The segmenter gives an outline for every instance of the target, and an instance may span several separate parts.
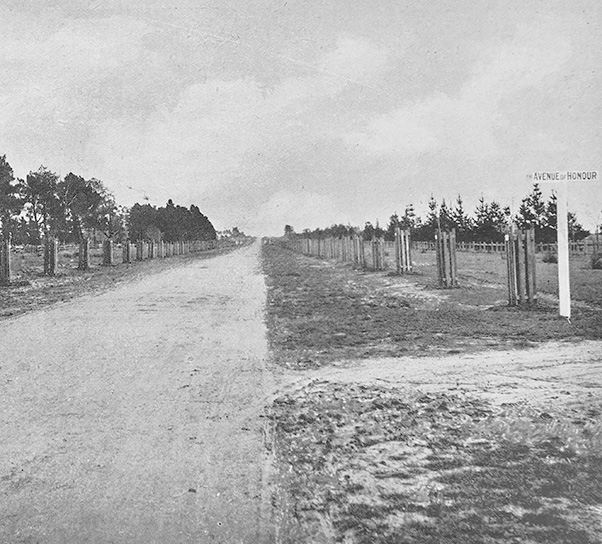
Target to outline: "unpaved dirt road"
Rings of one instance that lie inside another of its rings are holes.
[[[86,297],[0,323],[0,543],[116,543],[258,543],[271,541],[270,530],[263,522],[262,480],[265,480],[262,412],[270,386],[265,368],[266,340],[263,318],[265,287],[258,263],[259,244],[226,255],[191,263],[93,297]]]

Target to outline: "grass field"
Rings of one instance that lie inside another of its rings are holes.
[[[430,254],[416,255],[417,273],[406,277],[355,270],[349,265],[300,255],[271,244],[262,253],[268,288],[267,324],[273,362],[290,372],[302,371],[305,381],[277,398],[269,410],[273,431],[273,450],[278,469],[280,538],[286,543],[405,544],[492,544],[525,543],[581,544],[602,542],[602,400],[597,389],[562,410],[561,403],[543,407],[522,401],[498,404],[460,386],[426,392],[403,383],[353,381],[355,361],[365,359],[376,377],[380,357],[448,356],[486,349],[513,348],[524,349],[552,339],[576,345],[583,339],[602,339],[602,311],[598,305],[579,305],[571,323],[558,317],[554,300],[543,300],[535,310],[508,308],[494,255],[459,254],[461,287],[453,290],[438,290]],[[323,374],[333,363],[350,379],[346,382],[310,377]],[[592,296],[585,294],[583,299],[594,304],[598,286],[593,285]]]
[[[434,266],[427,264],[419,265],[416,274],[403,277],[354,270],[349,264],[328,262],[294,253],[274,246],[266,246],[264,267],[268,278],[268,318],[270,342],[277,361],[292,368],[318,366],[332,360],[353,359],[384,356],[425,355],[436,353],[459,353],[485,348],[527,347],[534,343],[550,340],[576,340],[582,338],[602,338],[602,312],[600,308],[575,307],[571,323],[558,317],[555,302],[543,301],[534,309],[526,310],[507,307],[504,287],[480,279],[468,281],[462,274],[460,289],[437,290]],[[487,276],[487,271],[484,267],[479,274]]]
[[[14,248],[11,254],[11,272],[13,277],[16,281],[29,279],[37,277],[43,274],[43,248],[26,247],[28,248]],[[66,275],[77,269],[78,263],[78,246],[74,245],[61,246],[58,252],[57,275]],[[102,264],[103,257],[102,252],[102,247],[91,247],[90,252],[90,260],[92,268],[96,268]],[[114,252],[115,264],[122,264],[122,254],[121,247],[115,247]]]
[[[506,289],[506,262],[503,254],[495,253],[457,252],[458,273],[460,285],[465,287],[476,286],[491,288],[491,295],[488,300],[492,303],[507,300]],[[602,307],[602,270],[595,270],[591,268],[590,261],[587,256],[575,256],[570,259],[571,298],[575,301],[584,302]],[[537,254],[536,273],[537,291],[542,294],[558,296],[558,265],[554,263],[544,263],[542,254]],[[424,253],[416,251],[412,256],[415,263],[417,281],[422,281],[431,288],[436,286],[436,271],[435,252],[429,251]]]

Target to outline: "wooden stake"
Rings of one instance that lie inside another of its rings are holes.
[[[6,238],[0,240],[0,285],[6,286],[10,285],[11,277],[11,258],[10,251],[11,247],[10,238]]]
[[[453,230],[449,233],[448,243],[450,266],[450,286],[457,286],[457,272],[456,249],[456,236],[455,229],[451,229]]]

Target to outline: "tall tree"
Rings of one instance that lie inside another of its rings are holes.
[[[475,210],[474,229],[473,227],[474,238],[479,241],[484,241],[501,242],[504,238],[504,234],[508,224],[508,215],[506,210],[502,209],[499,203],[494,201],[489,204],[485,201],[482,195]]]
[[[538,241],[545,243],[551,243],[556,241],[557,233],[557,197],[555,193],[552,193],[546,205],[540,228]]]
[[[428,212],[424,221],[425,222],[421,222],[415,233],[415,239],[432,241],[439,226],[439,215],[437,202],[432,194],[428,203]]]
[[[584,229],[582,225],[578,221],[575,213],[568,211],[568,226],[569,236],[570,240],[574,241],[578,241],[582,240],[591,234],[589,230]]]
[[[456,227],[457,233],[457,241],[469,241],[472,236],[473,221],[465,212],[462,199],[460,195],[458,195],[454,208],[452,212],[452,217]]]
[[[449,231],[457,226],[454,219],[453,215],[453,211],[447,206],[445,199],[443,199],[440,207],[439,208],[439,224],[440,228],[444,231]]]
[[[400,220],[400,225],[402,229],[412,229],[416,228],[418,221],[415,211],[414,206],[411,202],[410,204],[406,205],[403,216]]]
[[[558,221],[557,210],[557,196],[553,192],[546,204],[545,212],[540,230],[540,241],[546,243],[552,243],[557,241],[557,225]],[[590,232],[584,229],[582,225],[577,221],[577,217],[573,212],[569,211],[567,216],[569,237],[571,241],[578,241],[588,236]]]
[[[189,239],[194,240],[212,240],[217,238],[217,234],[213,226],[208,217],[201,213],[200,209],[196,205],[192,204],[189,211],[191,218],[191,222],[192,228]]]
[[[18,184],[20,196],[26,207],[33,225],[32,231],[33,243],[39,243],[41,232],[48,234],[51,229],[51,225],[56,222],[57,216],[60,212],[57,191],[59,176],[41,165],[37,171],[30,171],[25,180],[21,180]]]
[[[78,242],[83,240],[85,229],[99,229],[106,227],[105,222],[107,207],[114,206],[114,201],[100,180],[94,178],[87,180],[70,172],[64,179],[58,183],[57,191],[64,218],[63,228],[66,234],[73,234]]]
[[[12,168],[6,160],[6,155],[0,156],[0,234],[5,237],[10,235],[11,220],[15,217],[22,208],[18,193],[18,188]]]
[[[124,238],[125,222],[125,210],[121,207],[117,205],[114,195],[105,188],[103,184],[99,182],[95,189],[101,198],[100,204],[95,209],[90,219],[90,225],[95,229],[101,232],[106,238],[120,241]]]
[[[160,231],[158,225],[159,220],[157,208],[149,204],[143,204],[135,203],[129,210],[127,222],[129,238],[132,240],[141,240],[153,237],[151,232],[155,229]]]
[[[148,204],[141,205],[137,203],[130,209],[127,220],[130,238],[137,240],[160,237],[169,242],[184,240],[211,240],[216,239],[217,233],[209,220],[196,205],[191,205],[190,209],[174,204],[170,198],[165,207],[156,208]]]
[[[537,242],[541,241],[542,233],[546,223],[546,204],[544,201],[541,189],[536,182],[530,194],[522,199],[516,218],[516,222],[520,228],[535,228],[535,236]]]
[[[390,217],[385,234],[385,240],[390,241],[395,241],[395,234],[397,227],[401,226],[401,221],[397,213],[395,213]]]
[[[372,224],[371,222],[366,222],[363,231],[362,236],[364,240],[368,241],[372,240],[375,236],[375,228]]]

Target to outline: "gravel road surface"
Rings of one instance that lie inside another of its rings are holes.
[[[201,260],[125,285],[101,295],[84,297],[0,323],[0,543],[129,543],[258,543],[271,541],[262,492],[266,464],[263,445],[263,406],[272,387],[264,366],[267,348],[264,322],[265,284],[259,269],[259,243],[214,259]]]

